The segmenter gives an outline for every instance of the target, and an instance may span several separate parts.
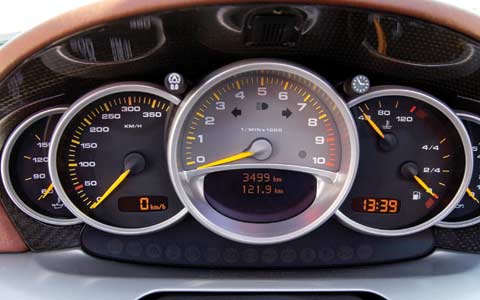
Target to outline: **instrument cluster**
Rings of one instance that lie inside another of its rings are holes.
[[[363,233],[382,236],[398,236],[412,234],[433,226],[466,227],[480,222],[480,202],[476,195],[480,188],[478,144],[480,137],[480,117],[466,111],[455,111],[440,100],[423,91],[401,86],[370,86],[370,80],[363,74],[348,80],[339,88],[305,67],[281,60],[253,59],[233,63],[215,71],[183,96],[184,80],[180,74],[170,73],[163,86],[145,82],[119,82],[99,87],[81,97],[69,106],[56,106],[37,112],[20,123],[10,135],[4,146],[1,162],[3,184],[12,201],[25,213],[43,223],[60,226],[84,223],[103,231],[121,235],[137,235],[161,230],[178,222],[188,213],[214,233],[231,240],[251,244],[270,244],[288,241],[309,233],[334,216],[346,226]]]

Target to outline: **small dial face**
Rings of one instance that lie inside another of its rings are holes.
[[[54,168],[58,177],[53,178],[55,184],[61,186],[67,198],[66,202],[74,207],[73,211],[91,225],[106,231],[122,234],[142,233],[159,229],[183,214],[183,207],[177,197],[169,178],[165,153],[166,134],[169,117],[175,105],[162,95],[170,95],[162,91],[146,87],[147,92],[137,91],[137,85],[126,85],[118,84],[98,90],[102,97],[93,97],[87,96],[77,101],[70,110],[56,132],[57,142],[52,142],[52,156],[56,161]]]
[[[351,82],[351,87],[353,91],[357,94],[361,94],[365,93],[369,90],[370,86],[370,82],[368,78],[364,75],[358,75],[354,77]]]
[[[354,100],[351,109],[357,124],[360,141],[361,158],[356,179],[349,195],[340,210],[342,219],[351,225],[352,221],[363,226],[363,230],[386,235],[399,233],[402,229],[405,234],[410,230],[420,230],[421,225],[434,219],[448,208],[453,209],[452,203],[458,201],[459,191],[465,186],[466,170],[466,155],[470,152],[465,150],[466,134],[461,132],[461,124],[451,111],[439,110],[440,103],[430,97],[425,100],[407,91],[395,96],[394,91],[379,91],[360,100]],[[457,122],[460,126],[455,126],[453,122]],[[452,120],[446,114],[453,116]]]
[[[44,222],[57,225],[66,225],[77,222],[75,217],[71,214],[59,197],[53,187],[48,170],[48,153],[50,145],[50,140],[54,129],[59,119],[66,108],[58,107],[39,112],[26,120],[18,126],[7,143],[4,160],[5,167],[8,172],[3,173],[4,178],[9,194],[15,202],[24,212],[37,219]]]
[[[473,174],[468,188],[461,201],[457,205],[455,209],[444,219],[442,223],[446,223],[456,227],[460,227],[469,226],[474,224],[480,222],[480,203],[479,199],[480,191],[480,154],[479,150],[480,144],[480,118],[475,115],[463,113],[460,113],[459,116],[462,120],[466,128],[470,138],[472,146],[472,150],[474,161],[474,165]]]
[[[175,118],[169,148],[171,175],[182,200],[198,220],[213,231],[236,241],[251,243],[270,243],[291,239],[322,223],[341,201],[352,181],[357,159],[357,138],[350,115],[344,103],[324,80],[299,67],[277,61],[256,61],[237,63],[219,70],[210,76],[209,80],[183,102],[178,114]]]

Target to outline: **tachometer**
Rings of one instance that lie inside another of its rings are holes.
[[[2,179],[7,192],[14,203],[24,212],[30,216],[42,222],[53,225],[73,225],[82,221],[71,214],[53,188],[48,169],[48,152],[50,145],[50,140],[55,127],[62,114],[66,111],[67,107],[53,107],[34,114],[23,121],[11,134],[4,147],[2,158]]]
[[[342,100],[324,80],[300,67],[282,62],[266,60],[251,60],[230,65],[214,73],[182,103],[173,123],[168,149],[171,176],[180,198],[196,219],[213,231],[227,238],[241,242],[263,244],[290,240],[308,232],[321,224],[332,215],[348,191],[356,171],[358,150],[356,130],[351,116]]]
[[[455,113],[440,101],[420,91],[398,87],[381,87],[353,100],[349,104],[356,121],[359,134],[361,157],[357,177],[349,195],[339,210],[338,215],[343,222],[353,228],[366,233],[389,236],[410,234],[428,228],[441,220],[453,209],[464,194],[472,172],[472,154],[467,132]]]
[[[441,227],[452,228],[460,228],[474,225],[480,223],[480,156],[479,152],[480,142],[480,116],[468,112],[460,111],[457,114],[464,124],[469,135],[472,146],[472,150],[474,162],[474,171],[468,188],[461,201],[457,205],[455,209],[441,222],[437,225]]]
[[[168,121],[174,107],[179,101],[176,97],[161,90],[154,85],[144,83],[126,82],[102,87],[88,94],[76,101],[60,120],[52,140],[50,155],[50,169],[54,186],[72,212],[90,225],[108,232],[120,234],[136,234],[149,232],[161,229],[180,219],[186,212],[175,192],[168,175],[165,148]]]

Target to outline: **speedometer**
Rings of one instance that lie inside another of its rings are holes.
[[[55,188],[70,210],[89,225],[108,232],[120,234],[136,234],[149,232],[161,229],[180,219],[187,212],[176,195],[168,175],[165,148],[168,121],[175,105],[180,102],[177,98],[161,90],[154,85],[145,83],[125,82],[102,87],[77,100],[61,119],[55,131],[52,141],[49,166]]]
[[[171,176],[180,198],[197,220],[216,233],[233,240],[248,243],[264,244],[290,240],[306,233],[323,223],[341,203],[349,188],[356,170],[358,155],[356,130],[348,110],[342,100],[323,79],[300,67],[283,62],[266,60],[251,60],[230,65],[214,73],[196,90],[192,92],[182,104],[174,120],[168,148]]]

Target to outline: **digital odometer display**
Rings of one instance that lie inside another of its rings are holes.
[[[206,176],[204,185],[205,197],[210,204],[219,212],[234,219],[249,222],[275,222],[287,219],[297,215],[311,205],[316,196],[316,178],[310,174],[284,170],[250,169],[252,170],[234,170],[211,173]]]
[[[366,213],[392,214],[399,213],[400,209],[400,201],[396,199],[378,198],[360,197],[352,200],[351,206],[354,211]]]
[[[271,172],[259,170],[259,172],[255,172],[255,170],[247,170],[242,173],[242,195],[281,195],[286,193],[282,185],[286,179],[279,174],[272,174]]]

